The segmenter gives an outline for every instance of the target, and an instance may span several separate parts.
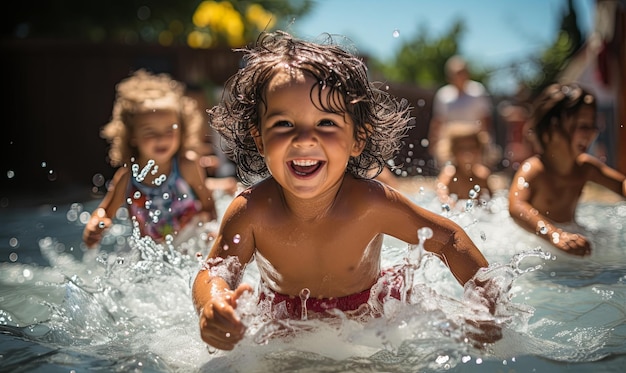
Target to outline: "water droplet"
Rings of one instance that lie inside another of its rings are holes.
[[[427,227],[423,227],[418,230],[418,239],[421,241],[432,238],[433,234],[433,232],[431,228]]]
[[[92,182],[95,186],[100,187],[105,184],[105,179],[103,175],[99,173],[95,174],[94,174],[92,178]]]
[[[234,238],[233,236],[233,243],[238,244],[240,242],[241,238],[242,237],[238,234],[235,234]]]

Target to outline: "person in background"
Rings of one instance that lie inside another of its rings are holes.
[[[110,142],[109,159],[112,166],[118,167],[102,201],[92,213],[83,233],[83,242],[91,248],[100,242],[104,232],[112,223],[118,209],[123,206],[127,207],[134,222],[142,234],[152,237],[156,242],[163,242],[169,234],[174,237],[184,228],[192,222],[201,223],[215,221],[217,217],[212,191],[205,186],[205,173],[198,161],[198,150],[201,145],[202,118],[196,101],[185,95],[185,85],[166,74],[155,74],[140,68],[117,85],[111,120],[102,130],[101,135]]]
[[[491,98],[486,89],[481,83],[471,80],[466,61],[461,57],[456,55],[449,58],[445,65],[445,72],[448,83],[437,90],[433,99],[432,118],[430,124],[428,137],[431,154],[437,162],[437,167],[442,167],[446,160],[437,157],[441,152],[438,148],[445,133],[445,127],[451,123],[464,123],[468,126],[473,126],[485,133],[489,140],[487,146],[493,146],[491,133],[492,129],[492,114],[493,106]]]
[[[528,121],[530,118],[530,106],[528,102],[530,94],[528,88],[522,85],[518,89],[517,93],[509,100],[501,102],[498,106],[498,112],[502,119],[505,126],[504,132],[506,133],[506,143],[504,151],[504,157],[506,161],[505,167],[509,169],[511,175],[517,170],[522,162],[534,154],[532,145],[525,133],[527,132]]]
[[[488,262],[462,228],[447,218],[419,207],[402,194],[384,183],[372,180],[398,148],[410,120],[410,108],[406,100],[398,101],[369,80],[364,62],[331,41],[316,43],[300,40],[280,31],[262,34],[255,46],[245,50],[244,65],[228,82],[221,103],[210,111],[210,123],[230,146],[225,153],[237,163],[239,179],[250,186],[236,196],[224,214],[218,234],[205,263],[193,282],[192,299],[198,313],[201,338],[216,349],[231,350],[244,337],[246,328],[236,311],[238,299],[244,294],[253,292],[252,285],[241,282],[245,266],[255,257],[263,289],[259,301],[269,300],[271,318],[299,318],[305,303],[309,318],[327,317],[334,308],[347,314],[364,312],[364,307],[374,313],[387,296],[399,298],[399,289],[392,284],[373,290],[382,274],[381,253],[384,234],[414,244],[419,243],[417,229],[430,227],[434,235],[424,243],[424,248],[443,260],[460,284],[474,283],[487,311],[496,312],[492,282],[472,279],[478,271],[488,266]]]
[[[555,247],[569,254],[583,256],[591,254],[591,244],[585,236],[567,229],[575,220],[575,213],[579,198],[586,183],[591,182],[598,184],[613,192],[626,197],[626,176],[615,170],[586,152],[598,134],[596,123],[596,101],[595,96],[576,83],[552,84],[545,88],[535,101],[529,131],[539,153],[525,160],[513,177],[509,191],[509,212],[514,221],[528,231],[537,235]]]
[[[454,207],[457,201],[470,199],[481,200],[488,200],[493,193],[489,185],[489,178],[492,172],[485,164],[485,160],[488,156],[486,144],[488,140],[484,132],[473,126],[468,126],[464,123],[452,123],[445,127],[445,135],[441,141],[440,151],[446,154],[439,154],[440,158],[449,159],[438,174],[436,187],[438,196],[441,203]]]

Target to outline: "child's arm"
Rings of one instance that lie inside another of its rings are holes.
[[[451,220],[431,211],[425,209],[415,204],[400,193],[389,188],[385,188],[385,197],[381,205],[373,207],[378,215],[376,221],[382,225],[382,233],[388,234],[408,243],[415,244],[419,243],[417,231],[421,228],[428,227],[433,231],[432,237],[424,241],[424,249],[435,254],[449,267],[451,272],[462,286],[474,276],[479,269],[487,267],[488,262],[464,230],[457,224]],[[372,203],[378,203],[381,201],[376,199]]]
[[[105,196],[97,208],[93,211],[89,220],[87,223],[83,232],[83,240],[88,247],[92,248],[101,241],[104,230],[108,228],[112,223],[112,218],[123,203],[125,195],[126,188],[129,182],[130,173],[128,168],[120,168],[115,173],[112,181],[109,186]]]
[[[241,284],[233,291],[225,280],[218,276],[211,276],[208,270],[201,270],[194,281],[192,294],[197,313],[199,314],[199,322],[201,338],[208,344],[216,348],[224,350],[232,350],[234,347],[244,336],[246,328],[235,312],[237,301],[245,292],[253,292],[252,287],[247,284]]]
[[[455,166],[447,164],[443,167],[437,177],[436,184],[436,191],[438,198],[441,203],[449,204],[450,206],[454,206],[456,200],[451,197],[449,187],[455,174],[456,170]]]
[[[235,312],[237,301],[244,293],[253,291],[251,285],[239,283],[245,266],[252,258],[255,248],[251,214],[247,207],[247,199],[240,194],[233,201],[224,214],[221,227],[204,267],[198,273],[192,287],[192,297],[195,308],[199,315],[199,322],[201,337],[208,344],[216,348],[224,350],[232,350],[238,341],[242,339],[245,331],[245,327]]]
[[[533,188],[533,182],[542,168],[540,164],[532,159],[525,161],[523,166],[515,174],[509,190],[509,212],[512,219],[521,227],[527,231],[537,235],[555,247],[568,253],[581,256],[587,255],[591,253],[591,245],[583,235],[568,233],[555,226],[550,219],[542,214],[530,204]],[[526,163],[531,167],[525,167]]]
[[[618,171],[610,167],[596,158],[588,154],[583,154],[579,158],[586,166],[589,170],[589,180],[603,186],[609,190],[626,198],[626,176]]]

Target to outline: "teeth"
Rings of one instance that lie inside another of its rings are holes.
[[[311,166],[316,165],[320,162],[316,160],[293,160],[292,163],[297,166]]]

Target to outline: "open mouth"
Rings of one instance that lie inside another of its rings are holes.
[[[316,173],[322,166],[325,162],[317,160],[294,160],[289,163],[290,167],[295,174],[299,176],[305,177],[310,176]]]

